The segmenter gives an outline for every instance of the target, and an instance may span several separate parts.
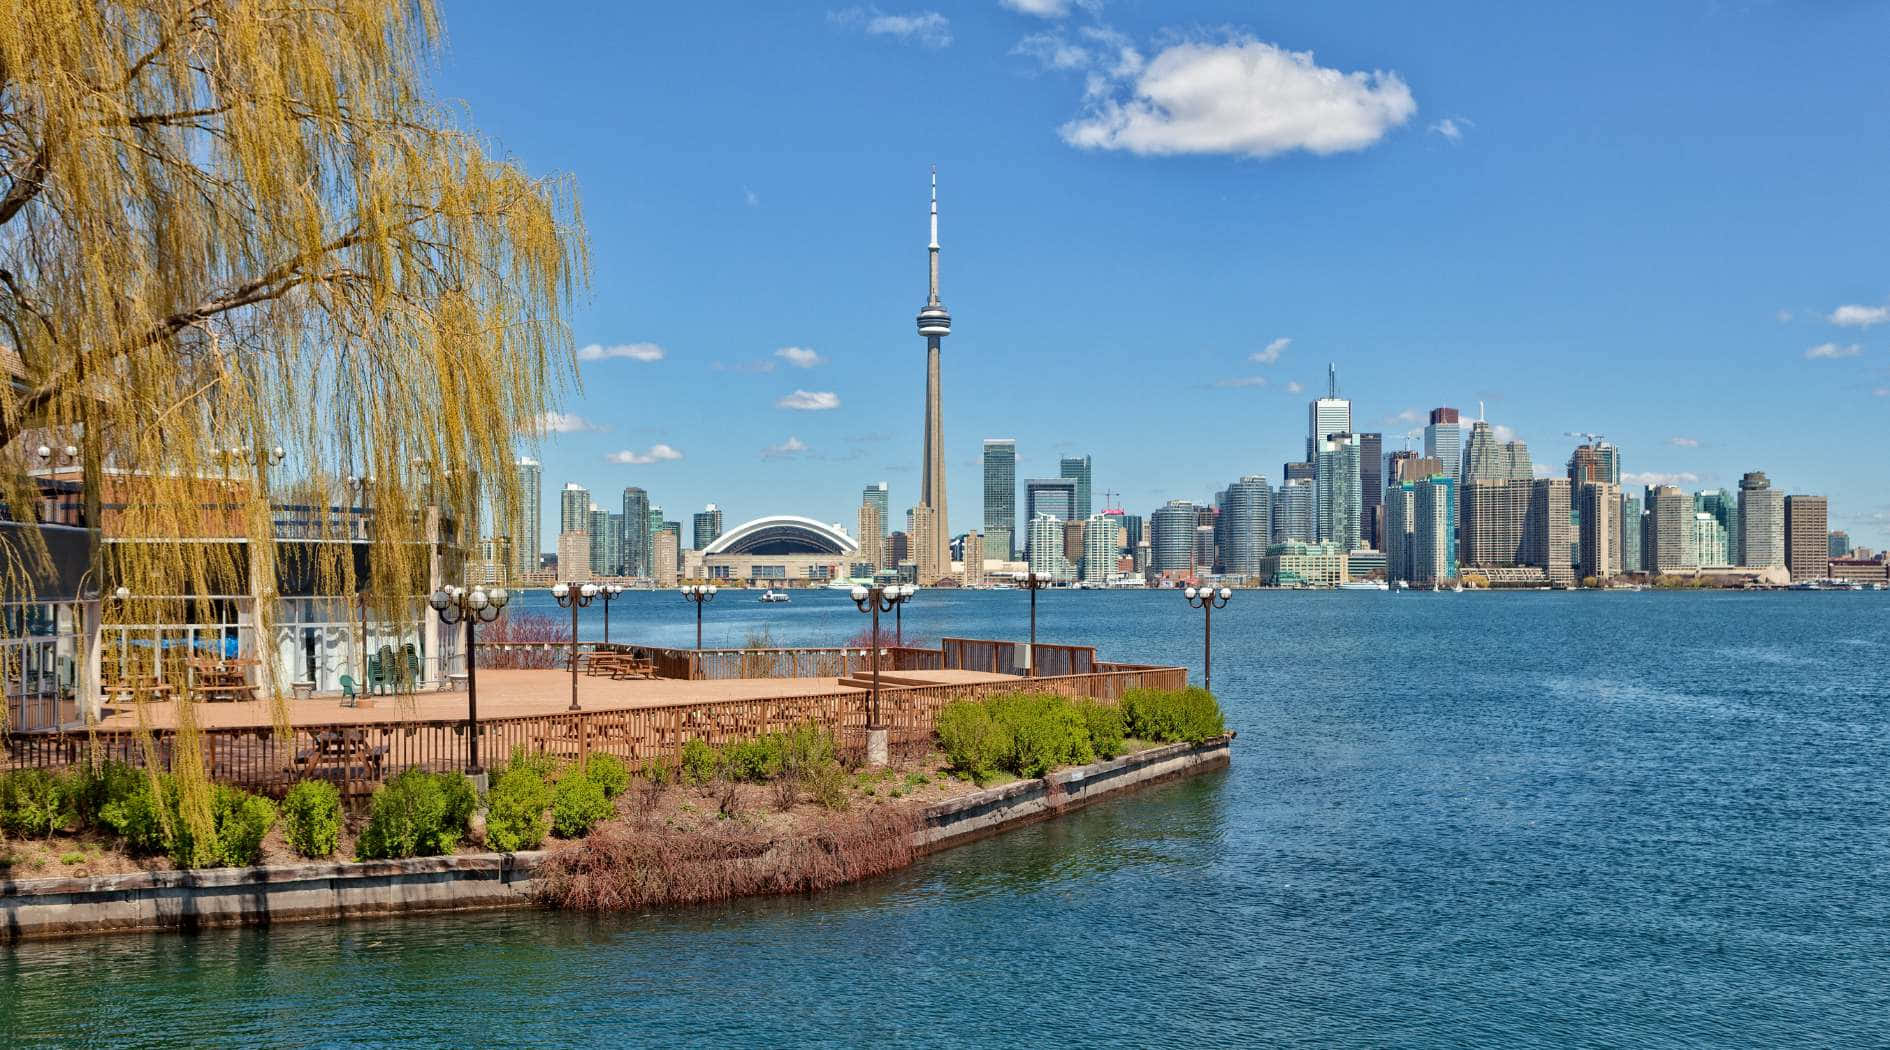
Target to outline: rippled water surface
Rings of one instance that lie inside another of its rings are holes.
[[[1028,1044],[1101,1040],[1138,1045],[1885,1045],[1890,1030],[1890,594],[1590,594],[1423,595],[1244,593],[1215,618],[1215,679],[1238,737],[1233,768],[938,855],[894,876],[822,896],[597,920],[525,913],[88,940],[0,949],[0,1045],[139,1045]],[[1174,593],[1076,593],[1042,597],[1043,640],[1098,643],[1107,658],[1200,663],[1200,620]],[[864,621],[842,594],[811,594],[779,607],[726,595],[707,610],[709,644],[738,644],[763,625],[782,643],[832,644]],[[1023,594],[925,592],[910,609],[908,637],[1022,635]],[[612,608],[612,639],[681,644],[694,638],[689,606],[668,595],[633,594]]]

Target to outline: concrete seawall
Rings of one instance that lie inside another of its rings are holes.
[[[86,878],[50,878],[0,882],[0,937],[10,941],[101,933],[204,928],[532,906],[544,850],[511,854],[494,853],[363,862],[324,862],[256,867],[153,872]],[[1175,744],[981,791],[929,807],[913,843],[919,854],[934,852],[1060,814],[1143,786],[1228,766],[1232,736],[1197,745]]]

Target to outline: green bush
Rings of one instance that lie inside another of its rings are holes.
[[[568,775],[559,780],[553,789],[551,829],[561,838],[574,839],[587,835],[595,825],[613,815],[614,809],[600,783],[589,775]]]
[[[152,777],[140,771],[125,792],[101,807],[99,817],[101,824],[123,838],[129,851],[137,855],[151,855],[167,852],[169,845],[168,827],[174,822],[175,788],[170,774],[159,774],[157,793],[153,792]]]
[[[516,754],[512,763],[495,775],[488,797],[487,842],[495,850],[508,853],[537,848],[549,832],[551,823],[546,811],[553,804],[553,790],[544,777],[545,763],[532,759],[521,760]],[[566,780],[583,780],[580,776]]]
[[[990,703],[994,717],[1009,728],[1012,736],[1012,749],[1006,765],[1012,772],[1025,777],[1040,777],[1059,767],[1088,763],[1095,758],[1087,724],[1082,714],[1069,700],[1058,696],[1013,694],[994,698]]]
[[[338,847],[343,822],[339,792],[333,784],[317,780],[304,780],[295,784],[287,793],[281,807],[285,839],[300,856],[311,858],[323,858],[332,855]]]
[[[987,706],[973,701],[960,701],[945,705],[937,718],[937,729],[945,752],[954,769],[981,783],[1006,766],[1013,749],[1014,741],[1010,729],[999,721]]]
[[[71,792],[71,805],[80,827],[89,829],[103,827],[102,811],[106,805],[126,798],[148,779],[143,771],[121,761],[109,760],[100,764],[96,769],[86,766],[75,771],[70,782]]]
[[[226,866],[249,866],[257,864],[261,858],[261,841],[277,820],[276,806],[269,799],[232,787],[219,785],[214,789],[212,805],[217,843],[216,857]]]
[[[372,797],[368,820],[357,842],[358,859],[384,859],[452,853],[465,830],[474,802],[470,782],[459,772],[436,774],[411,766],[383,784]]]
[[[849,800],[847,788],[848,780],[846,773],[836,759],[828,758],[802,771],[801,775],[816,803],[829,810],[843,810],[848,808]]]
[[[1097,757],[1104,759],[1113,759],[1123,752],[1126,733],[1123,713],[1117,706],[1094,701],[1079,703],[1079,709],[1085,722],[1092,747]]]
[[[730,779],[758,783],[779,777],[784,772],[786,764],[787,738],[782,734],[765,734],[758,737],[729,744],[722,749],[722,767]]]
[[[631,776],[626,764],[615,756],[603,753],[591,753],[582,770],[583,775],[597,784],[606,798],[615,798],[628,787]]]
[[[1222,712],[1212,694],[1197,686],[1178,690],[1134,689],[1125,694],[1122,706],[1130,735],[1140,739],[1156,742],[1184,741],[1197,743],[1223,735],[1225,730]]]
[[[10,834],[48,837],[73,818],[73,792],[67,780],[42,769],[22,769],[0,775],[0,828]]]
[[[700,739],[693,738],[685,742],[682,752],[680,772],[683,780],[691,785],[700,786],[706,784],[716,776],[720,767],[721,757],[717,749]]]
[[[832,732],[811,723],[805,723],[788,732],[784,738],[784,772],[790,775],[803,777],[822,764],[835,761],[837,757],[837,746]]]

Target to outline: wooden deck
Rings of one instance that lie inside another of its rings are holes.
[[[598,713],[741,701],[764,701],[867,692],[835,678],[781,678],[698,681],[664,679],[619,681],[580,673],[578,677],[578,702],[583,712]],[[345,708],[337,695],[286,701],[293,727],[447,721],[466,718],[468,697],[465,691],[428,691],[406,695],[385,694],[362,698],[359,706]],[[570,673],[552,670],[480,670],[477,675],[480,720],[558,715],[570,708]],[[208,729],[268,728],[274,724],[273,704],[264,700],[196,704],[198,727]],[[901,685],[961,686],[1008,682],[1022,685],[1026,680],[1010,675],[960,670],[900,671],[896,676]],[[103,732],[135,730],[138,717],[131,704],[109,704],[97,728]],[[146,702],[146,715],[153,729],[174,726],[174,705],[166,700]]]

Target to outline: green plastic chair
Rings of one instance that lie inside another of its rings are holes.
[[[381,692],[398,691],[400,676],[400,670],[396,655],[392,647],[384,644],[379,650],[379,663],[381,674],[380,680]]]
[[[366,669],[364,682],[365,690],[370,694],[377,692],[383,676],[379,657],[370,655],[366,659]]]
[[[342,692],[342,705],[350,707],[357,706],[358,700],[356,694],[356,689],[353,677],[348,674],[339,675],[339,681]]]

